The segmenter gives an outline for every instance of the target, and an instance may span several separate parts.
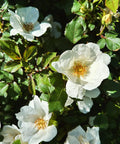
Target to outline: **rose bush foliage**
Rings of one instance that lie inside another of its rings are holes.
[[[46,143],[53,144],[72,144],[76,143],[91,144],[120,144],[120,124],[119,120],[120,114],[120,51],[120,14],[119,10],[120,0],[44,0],[1,0],[0,3],[0,128],[0,144],[42,144]]]

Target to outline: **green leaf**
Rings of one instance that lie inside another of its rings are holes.
[[[3,80],[9,82],[13,80],[14,80],[14,79],[13,75],[5,71],[0,70],[0,80]]]
[[[32,76],[33,75],[30,75],[29,80],[29,84],[28,88],[29,92],[33,95],[36,95],[35,84],[35,82]]]
[[[108,119],[106,115],[104,114],[100,114],[102,115],[99,115],[95,118],[94,123],[94,124],[98,126],[102,129],[107,129],[109,125],[108,123]]]
[[[119,0],[105,0],[105,6],[107,7],[115,13],[116,13],[116,11],[118,8],[119,4]]]
[[[0,9],[5,10],[6,10],[8,6],[8,2],[6,0],[5,2]]]
[[[20,94],[21,92],[21,90],[19,86],[16,82],[13,82],[13,88],[16,93]]]
[[[14,73],[15,72],[22,67],[22,63],[19,61],[11,61],[5,64],[7,65],[4,66],[4,70],[8,72]]]
[[[51,93],[55,88],[52,86],[48,77],[48,75],[43,75],[43,77],[39,75],[41,74],[36,74],[35,77],[35,81],[36,79],[37,86],[36,86],[39,91],[47,94]]]
[[[0,96],[3,96],[7,90],[9,86],[9,85],[4,82],[0,82]]]
[[[75,44],[76,43],[81,39],[85,36],[84,35],[86,28],[86,24],[83,18],[81,17],[76,17],[78,18],[74,18],[71,22],[66,25],[65,31],[65,35],[71,42]]]
[[[90,30],[90,31],[94,30],[95,26],[94,24],[89,24],[88,26]]]
[[[98,44],[101,49],[105,47],[105,39],[101,38],[103,39],[98,40],[97,44]]]
[[[45,101],[49,101],[50,97],[50,95],[48,94],[42,93],[40,97],[40,99]]]
[[[36,62],[37,66],[38,64],[39,66],[42,61],[43,57],[38,57]]]
[[[63,79],[61,74],[59,73],[54,73],[56,72],[52,73],[49,77],[50,78],[50,82],[57,90],[58,88],[63,89],[65,87],[66,83]]]
[[[0,39],[0,46],[3,52],[4,52],[10,57],[14,60],[20,60],[21,59],[21,55],[18,47],[15,42],[14,42],[10,40]]]
[[[13,144],[21,144],[20,140],[17,140],[12,143]]]
[[[52,92],[54,93],[52,93],[49,101],[49,111],[52,112],[57,111],[61,111],[64,107],[65,101],[66,103],[67,96],[66,91],[65,93],[64,89],[54,89],[56,90]]]
[[[56,57],[56,52],[48,52],[43,55],[42,63],[44,67],[48,66],[52,60],[52,59]]]
[[[32,57],[34,57],[37,53],[37,47],[35,46],[31,46],[27,48],[26,48],[24,52],[23,57],[26,62],[32,59]]]
[[[75,0],[74,1],[73,6],[71,10],[72,13],[75,13],[79,11],[80,9],[80,5],[79,1]]]
[[[116,35],[107,33],[105,35],[106,39],[104,40],[106,41],[106,45],[108,48],[109,49],[113,51],[116,51],[120,49],[120,38],[117,38]]]

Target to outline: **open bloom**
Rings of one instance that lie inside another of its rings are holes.
[[[20,140],[21,144],[27,144],[25,141],[24,143],[21,137],[21,134],[20,129],[16,128],[18,127],[14,125],[10,126],[11,125],[5,125],[3,128],[2,132],[0,133],[4,138],[2,142],[0,143],[3,144],[12,144],[14,141],[19,140]]]
[[[65,104],[65,106],[71,105],[72,104],[74,100],[72,99],[77,99],[77,104],[79,109],[82,113],[86,113],[90,112],[90,110],[93,104],[92,98],[95,98],[99,96],[100,92],[98,88],[94,89],[90,91],[89,90],[85,90],[81,85],[74,83],[69,80],[68,80],[66,84],[66,93],[68,94],[68,98]]]
[[[59,38],[61,35],[61,29],[62,27],[60,23],[55,21],[53,21],[53,16],[50,14],[44,18],[44,21],[50,23],[51,24],[50,33],[51,31],[51,36],[55,38]]]
[[[49,125],[49,121],[52,115],[52,113],[49,113],[48,104],[48,103],[44,101],[39,101],[41,100],[37,97],[39,96],[35,96],[33,100],[31,101],[30,102],[28,106],[23,106],[20,111],[20,112],[16,114],[16,116],[19,121],[19,125],[21,129],[22,135],[23,140],[29,144],[38,144],[43,141],[48,142],[52,140],[56,135],[57,134],[57,130],[55,126],[53,125]]]
[[[43,21],[40,25],[38,21],[39,16],[39,12],[37,8],[33,7],[25,7],[21,8],[18,8],[15,12],[15,14],[13,11],[9,10],[10,16],[11,14],[10,19],[10,23],[13,28],[12,30],[11,28],[10,35],[15,35],[19,33],[21,35],[26,39],[29,41],[32,41],[34,38],[34,36],[38,37],[44,34],[47,30],[47,28],[51,27],[52,26],[48,23],[44,22]]]
[[[75,46],[74,46],[72,50],[68,50],[66,51],[62,54],[57,62],[53,62],[52,65],[59,73],[61,73],[65,74],[68,78],[70,80],[75,83],[82,85],[84,89],[89,90],[91,90],[97,88],[101,83],[101,82],[109,76],[109,69],[107,65],[110,63],[110,56],[107,54],[101,52],[99,47],[97,44],[91,43],[87,43],[89,44],[78,44]]]
[[[63,144],[100,144],[99,133],[99,127],[93,127],[91,128],[87,127],[87,131],[86,132],[81,128],[83,127],[79,126],[77,127],[68,133],[68,135],[65,143]]]

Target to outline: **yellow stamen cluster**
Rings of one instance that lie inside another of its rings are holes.
[[[74,66],[72,68],[72,73],[73,75],[78,77],[83,76],[87,73],[88,67],[84,65],[79,62],[74,62]]]
[[[43,119],[40,118],[35,121],[35,125],[39,130],[42,129],[46,128],[47,126],[46,121]]]
[[[28,32],[34,29],[32,28],[34,27],[32,23],[28,23],[30,24],[23,24],[23,29]]]

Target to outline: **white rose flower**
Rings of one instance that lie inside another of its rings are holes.
[[[87,127],[87,131],[86,132],[81,128],[83,127],[79,126],[77,127],[71,131],[69,132],[68,133],[68,137],[67,135],[66,142],[63,144],[99,144],[101,143],[99,137],[99,127],[93,127],[91,128]]]
[[[50,15],[46,16],[44,20],[46,22],[50,23],[52,27],[50,28],[51,34],[52,37],[59,38],[61,35],[61,29],[62,27],[60,23],[59,22],[55,22],[53,21],[53,17],[50,13]]]
[[[37,8],[33,7],[26,7],[22,8],[18,8],[15,12],[15,14],[13,11],[9,10],[10,16],[11,14],[10,19],[10,23],[13,28],[14,29],[11,29],[10,33],[11,37],[13,35],[19,34],[18,33],[23,36],[23,37],[29,41],[32,41],[34,38],[34,36],[38,37],[44,34],[47,30],[47,28],[51,27],[52,26],[48,23],[44,22],[43,21],[40,25],[38,21],[37,21],[39,17],[39,12]]]
[[[71,105],[74,101],[72,98],[74,98],[78,100],[77,103],[78,107],[81,112],[85,114],[89,112],[90,112],[90,110],[93,104],[92,98],[95,98],[99,96],[100,92],[98,88],[94,89],[90,91],[89,90],[85,90],[81,85],[74,83],[69,80],[68,80],[66,84],[66,93],[68,94],[68,98],[65,104],[65,106]]]
[[[28,144],[38,144],[43,141],[48,142],[52,140],[56,135],[57,134],[57,130],[55,126],[53,125],[49,125],[49,121],[52,115],[52,113],[49,113],[48,104],[48,103],[44,101],[39,101],[41,100],[37,97],[39,96],[35,96],[33,100],[31,101],[30,102],[28,106],[23,106],[20,111],[20,112],[16,114],[16,116],[20,123],[20,127],[22,132],[22,137],[24,141],[28,142]]]
[[[91,43],[87,43],[89,44],[78,44],[75,46],[74,46],[72,50],[68,50],[66,51],[62,54],[57,62],[53,62],[52,65],[59,73],[61,73],[65,74],[68,78],[70,80],[75,83],[82,85],[83,88],[87,90],[91,90],[97,88],[101,83],[104,79],[108,78],[109,74],[109,69],[107,65],[110,63],[110,56],[101,52],[99,47],[97,44]]]
[[[0,143],[3,144],[12,144],[14,141],[19,140],[20,140],[21,144],[27,144],[25,141],[24,143],[21,137],[21,134],[20,129],[16,128],[18,127],[13,124],[12,126],[8,125],[5,125],[3,128],[2,132],[0,134],[4,137],[3,142]]]

